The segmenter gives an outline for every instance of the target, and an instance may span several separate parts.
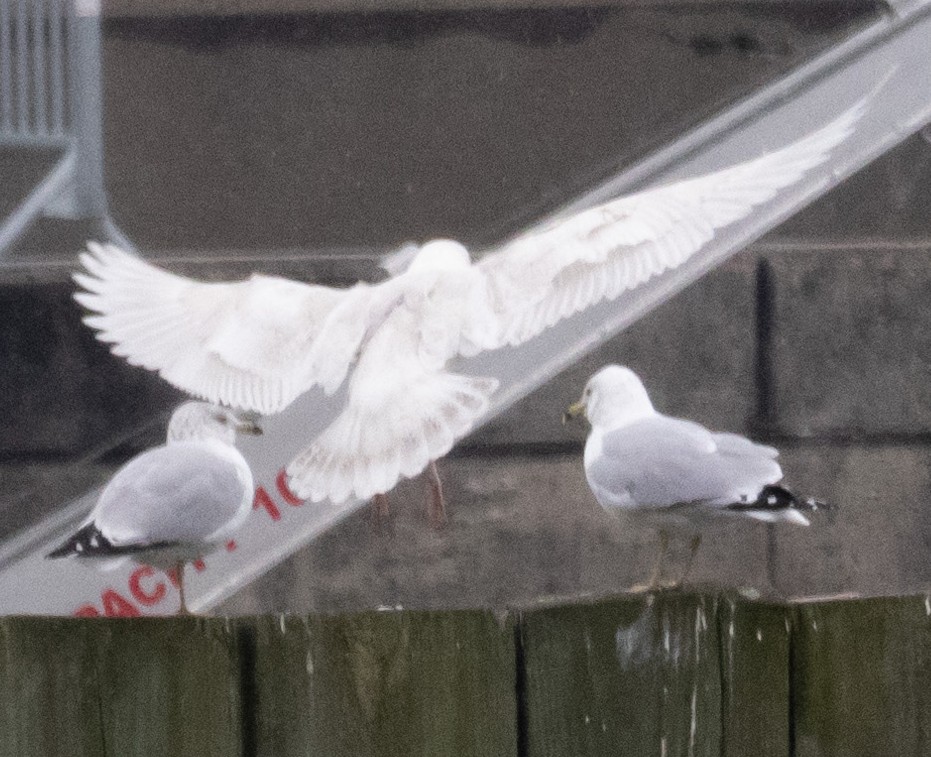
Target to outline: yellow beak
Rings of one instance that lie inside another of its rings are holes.
[[[581,400],[570,405],[562,417],[562,422],[564,426],[567,422],[580,416],[584,416],[586,407],[584,402]]]

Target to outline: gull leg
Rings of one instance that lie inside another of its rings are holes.
[[[701,543],[701,537],[700,533],[695,533],[690,540],[690,550],[688,559],[683,572],[679,578],[671,587],[676,588],[680,587],[686,579],[691,569],[696,554]]]
[[[372,499],[376,514],[380,518],[386,518],[389,514],[389,502],[387,494],[383,493],[379,493],[374,495]]]
[[[184,569],[185,565],[184,561],[177,561],[175,568],[177,579],[178,588],[180,599],[180,606],[178,611],[178,615],[186,616],[191,614],[187,607],[184,585]]]
[[[431,461],[429,465],[429,470],[428,485],[430,490],[430,494],[428,504],[428,512],[430,524],[433,528],[438,529],[444,526],[447,520],[442,485],[435,461]]]
[[[662,574],[663,565],[669,546],[669,532],[664,528],[659,529],[660,551],[648,584],[650,589],[655,589],[660,585]]]
[[[644,584],[637,584],[629,590],[635,592],[652,591],[660,587],[663,565],[669,544],[669,536],[668,531],[664,528],[659,528],[659,534],[660,550],[650,578],[648,582]]]
[[[765,524],[767,540],[766,549],[766,579],[770,587],[778,593],[779,589],[777,585],[778,546],[775,525],[772,523]]]

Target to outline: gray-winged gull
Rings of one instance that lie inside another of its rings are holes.
[[[519,236],[472,262],[465,246],[450,240],[434,240],[421,246],[406,269],[383,282],[339,289],[257,274],[239,283],[205,283],[167,272],[113,246],[92,244],[80,258],[86,271],[73,277],[83,290],[75,298],[93,313],[84,319],[113,350],[133,364],[154,370],[173,385],[209,401],[265,414],[278,412],[316,384],[332,394],[350,374],[346,404],[334,421],[286,466],[291,488],[299,498],[338,503],[352,496],[367,499],[389,492],[400,478],[412,477],[429,467],[433,476],[431,512],[435,521],[443,518],[443,497],[433,462],[445,455],[486,410],[498,383],[494,378],[457,374],[446,369],[450,359],[523,343],[557,322],[603,300],[609,300],[684,262],[714,238],[716,231],[742,218],[823,161],[852,131],[865,106],[865,99],[824,127],[783,148],[714,173],[639,192],[557,220]]]
[[[224,542],[243,522],[251,510],[254,490],[252,473],[244,457],[234,446],[236,433],[261,433],[253,422],[239,418],[229,410],[204,402],[186,402],[175,410],[168,425],[166,444],[143,452],[121,467],[106,485],[96,505],[81,528],[47,557],[54,558],[72,556],[110,561],[128,558],[168,570],[176,569],[182,614],[186,612],[183,578],[184,564],[211,551]]]
[[[715,433],[692,421],[666,416],[656,411],[639,377],[627,367],[609,364],[594,374],[586,384],[581,399],[569,407],[563,420],[584,415],[592,426],[584,447],[584,467],[587,481],[599,504],[607,511],[617,513],[636,511],[655,514],[660,518],[661,552],[649,586],[657,584],[669,538],[664,523],[687,520],[697,515],[715,513],[738,514],[768,522],[783,521],[809,526],[804,510],[816,510],[822,503],[802,500],[777,483],[783,478],[777,450],[732,433]],[[697,534],[693,539],[685,577],[699,543]]]

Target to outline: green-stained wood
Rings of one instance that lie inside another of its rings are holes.
[[[229,621],[221,618],[187,618],[110,619],[96,636],[101,711],[108,756],[147,757],[185,755],[204,757],[235,757],[242,752],[239,662],[235,633]]]
[[[241,754],[239,679],[236,641],[225,621],[214,619],[83,619],[0,618],[0,702],[0,756],[59,755],[146,757],[189,755],[227,757]]]
[[[98,692],[95,633],[100,627],[88,629],[88,621],[71,619],[0,617],[0,757],[17,757],[39,755],[46,757],[103,757],[104,753]]]
[[[728,595],[661,592],[523,611],[516,622],[487,612],[391,612],[309,617],[122,619],[0,618],[0,757],[154,757],[180,755],[250,757],[565,757],[676,757],[914,757],[931,754],[931,600],[924,596],[782,605],[748,601]]]
[[[663,591],[653,595],[637,595],[591,603],[528,611],[522,615],[520,634],[525,671],[526,739],[528,757],[588,757],[705,755],[717,757],[721,752],[721,713],[720,658],[715,597]]]
[[[512,757],[517,748],[514,623],[480,610],[444,612],[376,612],[326,617],[264,617],[249,622],[254,632],[255,651],[252,684],[254,689],[253,736],[257,755],[268,757],[445,757]]]
[[[725,596],[718,601],[718,621],[721,655],[722,707],[722,757],[790,757],[790,700],[789,681],[790,673],[789,610],[786,606],[750,601],[734,596]]]
[[[798,605],[793,613],[792,688],[795,753],[798,757],[912,757],[931,755],[931,602],[926,596],[833,601]]]

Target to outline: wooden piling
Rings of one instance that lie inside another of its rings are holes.
[[[201,757],[235,757],[241,754],[239,663],[228,620],[217,618],[76,619],[27,617],[0,618],[0,756],[5,757],[76,755],[84,757],[197,755]]]
[[[255,691],[256,755],[271,757],[302,755],[317,757],[402,757],[452,755],[459,757],[489,757],[514,755],[516,746],[515,659],[513,622],[507,616],[497,617],[490,612],[399,612],[393,611],[310,617],[262,617],[249,622],[255,628]]]
[[[668,591],[562,604],[500,614],[489,611],[387,612],[246,618],[0,618],[0,757],[91,757],[180,755],[254,757],[597,757],[604,755],[721,757],[917,757],[931,753],[931,600],[924,596],[779,604],[727,594]]]

